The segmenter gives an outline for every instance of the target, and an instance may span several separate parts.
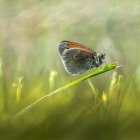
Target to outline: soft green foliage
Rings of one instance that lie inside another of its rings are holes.
[[[140,67],[139,63],[140,57],[140,4],[139,0],[103,0],[99,1],[95,0],[70,0],[33,0],[0,0],[0,89],[0,140],[26,140],[36,139],[46,140],[44,139],[53,140],[57,139],[64,140],[83,140],[87,139],[120,140],[139,140],[140,136],[139,132],[140,128],[139,117],[140,119]],[[87,46],[98,52],[106,51],[106,61],[108,66],[117,61],[122,67],[91,78],[89,78],[89,75],[104,68],[104,64],[98,69],[93,69],[82,75],[72,76],[66,73],[57,51],[59,43],[63,40],[66,40],[78,42]],[[51,96],[45,100],[41,100],[42,97],[45,97],[57,89],[61,89],[61,94],[53,94],[56,96]],[[34,105],[25,113],[21,115],[16,114],[33,104]],[[71,82],[80,79],[80,80],[72,84]],[[39,104],[34,104],[39,100]],[[13,119],[15,115],[19,116]],[[67,85],[64,89],[63,85]],[[86,77],[90,79],[85,80]]]

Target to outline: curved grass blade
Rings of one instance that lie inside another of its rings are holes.
[[[121,66],[116,63],[112,63],[114,64],[111,64],[107,66],[96,71],[92,72],[89,74],[85,76],[83,76],[83,77],[68,84],[55,90],[56,91],[53,91],[50,93],[42,97],[36,101],[26,107],[20,111],[16,114],[15,113],[14,118],[19,116],[22,115],[28,111],[34,106],[38,103],[45,99],[47,99],[47,98],[56,94],[67,89],[68,88],[69,88],[85,80],[98,75],[106,72],[117,68]]]

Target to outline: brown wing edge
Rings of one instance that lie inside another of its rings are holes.
[[[90,48],[86,46],[79,43],[65,40],[64,40],[60,43],[66,43],[64,42],[68,43],[69,48],[76,48],[83,49],[83,50],[92,52],[95,56],[97,53]]]

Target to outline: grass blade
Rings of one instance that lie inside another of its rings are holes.
[[[47,99],[47,98],[56,94],[67,89],[68,88],[73,86],[85,80],[90,78],[101,74],[106,72],[117,68],[121,66],[116,63],[113,64],[111,64],[105,67],[91,73],[85,76],[83,76],[83,77],[68,84],[62,87],[57,89],[58,90],[53,91],[50,93],[42,97],[36,101],[26,107],[20,111],[16,114],[15,114],[14,118],[19,116],[22,115],[28,111],[34,106],[38,103],[45,99]]]

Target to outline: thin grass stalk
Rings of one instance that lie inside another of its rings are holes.
[[[105,67],[91,73],[85,76],[83,76],[83,77],[68,84],[60,88],[59,88],[56,90],[42,97],[36,101],[26,107],[17,113],[15,114],[13,118],[15,118],[22,115],[28,111],[34,106],[38,103],[45,99],[47,99],[47,98],[56,94],[67,89],[68,88],[69,88],[85,80],[95,76],[99,75],[108,71],[110,71],[119,67],[121,67],[116,63],[112,63],[114,64],[111,64]]]

